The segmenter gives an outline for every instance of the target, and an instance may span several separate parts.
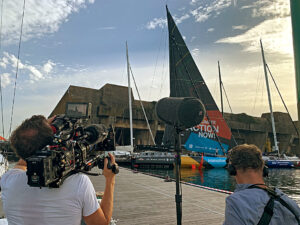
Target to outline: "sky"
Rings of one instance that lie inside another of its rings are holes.
[[[70,85],[99,89],[107,83],[127,86],[126,51],[126,40],[128,44],[129,60],[142,100],[153,101],[169,96],[169,73],[168,38],[165,6],[167,5],[198,67],[218,106],[220,107],[220,96],[218,82],[218,60],[220,63],[222,79],[230,105],[224,99],[224,112],[243,113],[258,117],[269,110],[259,39],[262,39],[266,60],[293,119],[297,120],[296,93],[290,10],[289,0],[135,0],[26,0],[25,5],[22,35],[20,35],[24,1],[18,0],[1,0],[0,53],[0,69],[4,124],[4,136],[9,137],[9,131],[18,125],[25,119],[35,114],[49,115]],[[274,111],[285,111],[274,85],[269,78]],[[2,134],[2,121],[0,120],[0,134]],[[138,99],[137,93],[134,89],[134,98]],[[19,61],[17,54],[20,45]],[[15,72],[18,64],[18,73]]]

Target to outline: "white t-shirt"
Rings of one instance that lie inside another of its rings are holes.
[[[30,187],[27,183],[27,176],[25,171],[18,169],[11,169],[1,177],[1,184],[3,208],[5,214],[10,225],[33,225],[37,224],[50,225],[80,225],[82,216],[88,216],[95,212],[99,207],[94,188],[89,178],[83,174],[76,174],[69,177],[64,181],[60,188],[48,188]]]

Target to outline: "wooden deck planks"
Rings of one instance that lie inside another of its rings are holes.
[[[134,173],[128,169],[121,168],[119,173],[116,178],[113,218],[118,220],[117,224],[120,225],[151,224],[155,225],[160,224],[176,224],[175,182],[164,182],[164,180],[159,178],[139,173]],[[183,213],[182,224],[203,224],[207,225],[222,224],[224,217],[225,202],[226,194],[205,190],[203,189],[182,184],[183,204],[182,202]],[[96,191],[104,191],[104,177],[100,176],[101,177],[90,177],[95,187]]]

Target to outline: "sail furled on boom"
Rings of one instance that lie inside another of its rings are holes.
[[[169,37],[169,53],[170,87],[170,97],[196,97],[202,100],[207,112],[207,114],[202,123],[195,127],[188,129],[185,133],[182,142],[187,150],[215,154],[224,155],[229,148],[233,146],[233,140],[231,132],[216,104],[201,74],[174,21],[167,7],[167,14]],[[166,126],[163,142],[167,145],[173,143],[172,128],[168,126]]]

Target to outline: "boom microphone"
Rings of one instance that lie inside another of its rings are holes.
[[[202,102],[198,98],[188,97],[182,98],[184,97],[168,97],[162,99],[158,101],[155,108],[156,112],[158,118],[167,124],[183,130],[197,125],[201,123],[204,118],[205,114],[205,108]]]

